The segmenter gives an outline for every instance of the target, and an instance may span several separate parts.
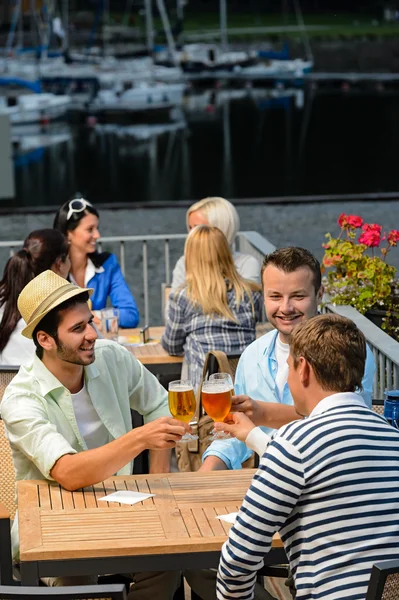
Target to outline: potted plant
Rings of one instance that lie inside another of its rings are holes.
[[[340,305],[352,305],[361,313],[372,319],[388,333],[399,341],[399,282],[396,276],[396,268],[386,262],[388,254],[399,242],[399,231],[394,229],[384,234],[380,225],[364,223],[360,216],[342,213],[338,220],[341,230],[339,236],[335,238],[329,233],[326,234],[327,242],[323,245],[325,252],[322,263],[322,269],[325,274],[324,281],[326,292],[329,296],[331,302]]]

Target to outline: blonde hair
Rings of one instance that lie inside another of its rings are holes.
[[[192,205],[188,210],[186,214],[186,218],[187,230],[190,231],[189,224],[189,215],[194,212],[199,211],[204,215],[207,220],[209,225],[219,228],[227,239],[229,245],[232,245],[234,241],[240,226],[240,220],[236,209],[229,201],[221,197],[207,197]]]
[[[257,283],[245,280],[239,274],[236,269],[228,242],[221,230],[213,226],[201,225],[192,229],[187,238],[184,250],[186,273],[187,296],[194,306],[199,306],[205,315],[218,315],[223,316],[230,320],[237,322],[228,304],[227,295],[228,290],[234,289],[236,297],[236,303],[237,309],[246,294],[251,302],[253,315],[254,308],[252,295],[254,291],[260,291],[261,287]]]

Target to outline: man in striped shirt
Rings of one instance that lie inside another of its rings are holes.
[[[278,531],[283,541],[295,582],[298,600],[343,600],[364,600],[373,562],[399,558],[399,432],[367,407],[355,391],[361,384],[366,360],[366,344],[364,336],[350,320],[334,315],[320,315],[300,324],[291,334],[288,381],[298,416],[307,418],[293,422],[279,429],[269,442],[265,433],[262,447],[267,446],[227,541],[222,550],[217,582],[217,599],[252,599],[256,572],[262,565],[264,556],[270,549],[273,534]],[[233,418],[243,424],[247,417],[240,415]],[[226,428],[237,432],[237,424]]]

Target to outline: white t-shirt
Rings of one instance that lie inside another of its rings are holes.
[[[277,363],[276,386],[280,399],[283,397],[283,393],[286,382],[287,384],[288,372],[288,367],[287,360],[289,356],[289,345],[282,342],[279,335],[277,335],[275,347],[275,355]]]
[[[0,365],[5,366],[19,366],[33,359],[35,351],[34,341],[23,336],[21,332],[26,326],[25,321],[21,318],[18,322],[16,327],[12,333],[2,353],[0,353]],[[0,323],[2,319],[4,310],[4,305],[0,309]]]
[[[77,394],[71,394],[73,408],[80,433],[87,444],[88,449],[92,449],[100,447],[106,444],[110,441],[110,436],[108,431],[100,419],[97,412],[94,407],[90,396],[84,383],[83,387]]]

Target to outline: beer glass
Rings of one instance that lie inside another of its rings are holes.
[[[230,384],[230,389],[232,389],[234,396],[234,387],[232,379],[230,374],[221,372],[220,373],[216,373],[212,374],[209,376],[209,380],[225,381],[229,386]]]
[[[195,423],[196,402],[192,383],[188,380],[176,380],[169,383],[168,390],[168,395],[169,409],[172,416],[176,419],[188,423]],[[199,436],[186,433],[179,442],[187,442],[198,439]]]
[[[231,410],[233,391],[233,386],[231,378],[228,374],[219,373],[217,378],[212,376],[207,380],[203,382],[202,389],[202,404],[207,414],[216,422],[223,422],[225,418]],[[230,434],[223,432],[214,432],[210,438],[211,440],[231,438]]]

